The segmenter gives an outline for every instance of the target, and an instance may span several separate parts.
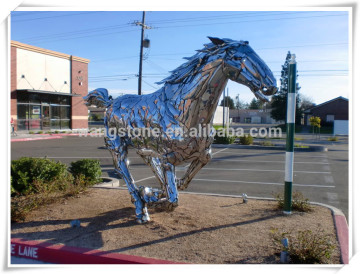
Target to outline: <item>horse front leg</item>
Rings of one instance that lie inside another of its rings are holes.
[[[118,136],[112,144],[109,138],[105,138],[105,142],[112,156],[115,168],[115,171],[119,174],[126,184],[135,206],[136,220],[139,223],[144,223],[149,221],[150,219],[147,209],[144,202],[141,198],[140,192],[138,188],[136,187],[135,182],[133,178],[130,173],[128,163],[127,154],[128,154],[126,142],[124,140],[120,140]],[[118,145],[118,147],[115,146]]]
[[[207,149],[202,156],[192,162],[191,163],[187,170],[185,174],[182,178],[177,178],[176,181],[177,187],[179,190],[183,190],[187,188],[189,184],[194,177],[201,169],[204,166],[211,160],[211,149]]]

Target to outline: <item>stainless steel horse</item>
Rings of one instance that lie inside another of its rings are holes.
[[[238,41],[209,37],[211,43],[207,44],[193,56],[187,59],[188,61],[173,71],[171,75],[162,81],[163,87],[151,94],[145,95],[125,95],[110,101],[107,89],[97,89],[91,92],[84,98],[87,105],[94,105],[107,108],[105,119],[105,142],[112,155],[115,169],[125,182],[135,205],[136,218],[139,223],[144,223],[150,220],[147,207],[161,205],[170,211],[178,205],[178,189],[182,190],[186,188],[198,171],[211,160],[211,148],[214,132],[209,132],[205,129],[211,128],[214,115],[220,97],[229,79],[246,86],[261,100],[267,100],[267,96],[272,95],[277,91],[275,79],[271,71],[262,59],[256,54],[247,41]],[[129,163],[127,159],[128,146],[132,146],[152,170],[160,184],[160,190],[136,185],[129,169]],[[184,175],[180,178],[176,178],[175,167],[185,163],[190,163]],[[203,134],[193,135],[195,129],[199,132],[207,132],[210,134]]]

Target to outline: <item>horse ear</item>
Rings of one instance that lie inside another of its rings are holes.
[[[208,35],[208,37],[211,41],[213,44],[217,45],[221,45],[225,43],[225,41],[219,38],[213,37],[209,37]]]

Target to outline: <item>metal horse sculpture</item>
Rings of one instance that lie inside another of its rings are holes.
[[[125,180],[135,206],[136,217],[138,223],[144,223],[150,220],[147,207],[161,205],[170,211],[178,205],[178,189],[184,190],[198,171],[211,160],[211,148],[214,132],[205,136],[194,136],[190,134],[191,129],[201,130],[212,127],[213,117],[220,97],[227,83],[228,79],[247,86],[259,99],[268,101],[266,96],[272,95],[277,91],[275,79],[271,71],[261,58],[256,54],[247,41],[238,41],[208,37],[212,41],[196,54],[189,58],[184,58],[188,61],[173,71],[169,77],[160,82],[164,84],[158,91],[147,95],[125,95],[113,100],[109,100],[107,89],[97,89],[91,92],[84,98],[88,105],[94,105],[107,108],[105,119],[105,142],[112,155],[116,172]],[[160,184],[160,190],[136,185],[130,173],[127,157],[129,145],[134,147],[145,162],[153,171]],[[190,163],[184,175],[180,178],[176,178],[175,167],[185,163]],[[157,134],[143,136],[128,134],[133,129],[148,129]]]

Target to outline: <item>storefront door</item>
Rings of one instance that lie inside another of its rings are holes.
[[[45,130],[49,130],[50,128],[50,106],[48,105],[42,105],[42,129]]]

